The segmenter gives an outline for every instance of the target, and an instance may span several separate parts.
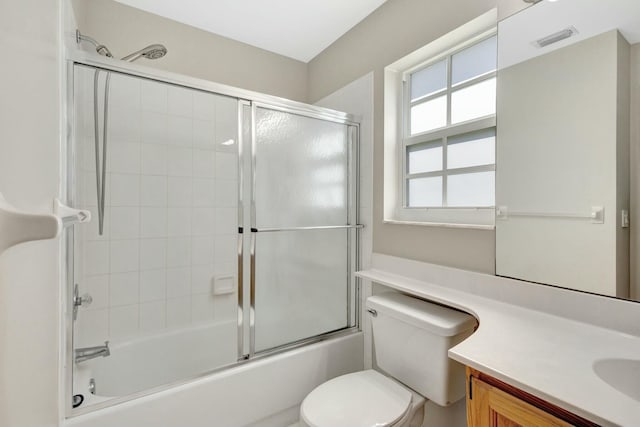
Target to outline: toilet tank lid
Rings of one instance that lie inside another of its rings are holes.
[[[408,296],[403,294],[390,292],[369,297],[366,302],[367,307],[381,313],[441,336],[451,337],[474,328],[477,324],[476,319],[470,315],[457,310]]]

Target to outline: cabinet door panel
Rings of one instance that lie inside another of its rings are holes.
[[[521,400],[474,377],[471,377],[472,399],[467,398],[468,420],[469,427],[570,427],[570,424],[544,411]]]

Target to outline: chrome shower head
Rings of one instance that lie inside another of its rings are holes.
[[[133,53],[122,58],[125,61],[132,62],[142,57],[153,60],[154,59],[158,59],[164,57],[167,53],[167,49],[164,45],[158,44],[153,44]]]
[[[153,45],[148,47],[143,54],[144,57],[148,59],[157,59],[161,58],[167,54],[167,48],[163,45],[159,44],[155,44]]]

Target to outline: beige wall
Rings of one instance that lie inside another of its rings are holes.
[[[60,84],[58,34],[59,2],[50,0],[26,0],[16,1],[2,0],[0,4],[0,48],[5,56],[0,74],[0,190],[9,202],[24,210],[45,213],[51,213],[53,198],[57,195],[60,182],[59,162],[60,140],[59,88]],[[58,241],[52,240],[20,244],[0,254],[0,427],[45,427],[58,425],[58,366],[60,342],[59,327],[60,298]]]
[[[636,226],[640,223],[640,171],[636,165],[640,165],[640,122],[636,119],[631,119],[631,127],[630,162],[631,166],[630,175],[630,205],[631,225],[630,248],[631,254],[630,259],[631,281],[631,299],[640,300],[640,282],[638,269],[640,265],[640,227]],[[635,118],[640,116],[640,43],[631,46],[631,117]]]
[[[309,101],[314,102],[362,75],[374,70],[374,234],[373,250],[377,252],[493,274],[495,266],[495,240],[494,231],[383,224],[383,68],[391,63],[499,5],[499,16],[504,17],[523,8],[527,4],[519,0],[389,0],[309,63]]]
[[[106,45],[116,57],[122,57],[147,45],[155,43],[163,43],[168,49],[168,55],[160,60],[149,61],[141,59],[140,62],[152,67],[299,101],[307,101],[307,64],[302,62],[220,36],[121,4],[111,0],[72,0],[80,31]]]
[[[623,228],[621,212],[630,209],[630,173],[631,117],[630,113],[631,95],[631,47],[627,40],[620,33],[616,31],[617,41],[617,102],[616,109],[617,113],[616,144],[616,213],[616,266],[616,296],[626,298],[631,298],[630,281],[630,229]]]

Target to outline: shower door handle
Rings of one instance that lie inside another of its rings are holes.
[[[326,226],[293,227],[288,227],[266,228],[259,229],[255,228],[251,228],[251,233],[277,232],[288,231],[294,231],[317,230],[322,230],[345,229],[360,229],[364,228],[364,224],[357,224],[353,225]]]

